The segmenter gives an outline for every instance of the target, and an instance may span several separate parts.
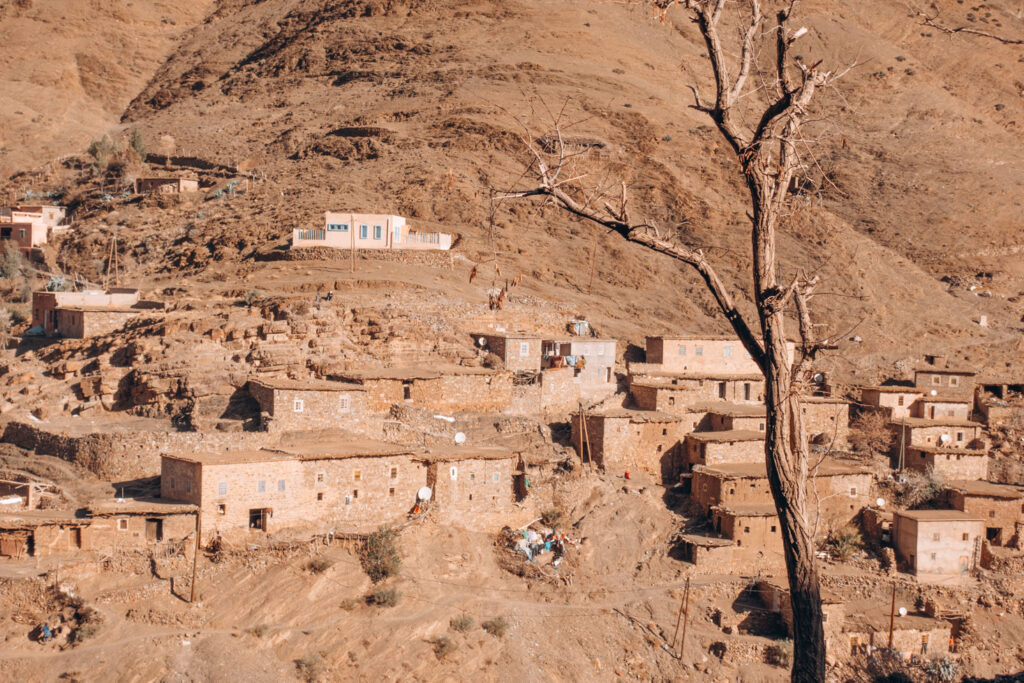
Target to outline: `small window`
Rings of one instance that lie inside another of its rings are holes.
[[[662,444],[658,444],[657,449],[657,453],[661,453],[663,449],[663,445]]]
[[[226,495],[227,491],[227,483],[225,482],[220,482],[218,485],[218,494],[224,496],[222,495]]]
[[[450,477],[452,480],[456,480],[458,476],[458,468],[455,466],[451,466],[450,469]]]
[[[359,495],[359,490],[357,489],[353,489],[351,497],[353,500],[358,499]]]
[[[725,345],[723,349],[723,356],[726,357],[731,357],[732,352],[732,348],[731,345]]]
[[[381,225],[374,225],[373,233],[374,235],[373,240],[382,240],[382,231],[383,229]]]
[[[359,235],[360,239],[364,239],[364,240],[368,238],[368,234],[369,226],[365,224],[360,225]]]
[[[931,553],[930,555],[930,559],[934,561],[936,560],[936,553]]]
[[[529,342],[520,342],[520,356],[525,357],[529,355]]]
[[[662,434],[663,436],[667,436],[667,428],[663,428],[662,430]]]
[[[850,496],[853,497],[857,495],[857,488],[855,487],[851,487],[850,490]]]
[[[953,376],[951,376],[949,380],[949,385],[952,386],[959,386],[959,377]]]
[[[499,481],[499,473],[494,473],[493,476],[493,481],[494,483],[498,483]]]
[[[765,424],[764,422],[760,422],[759,425],[759,431],[765,431]]]
[[[744,527],[744,533],[750,533],[750,527]]]
[[[668,405],[670,406],[674,406],[675,404],[675,398],[671,396],[669,397],[668,398]]]
[[[995,516],[995,512],[994,510],[990,510],[989,512],[989,516],[990,518],[994,518]]]
[[[470,475],[470,479],[471,481],[475,481],[475,473],[471,473]]]
[[[319,502],[324,500],[324,493],[322,492],[318,492],[317,495],[317,501]]]
[[[258,493],[265,493],[266,487],[266,482],[264,481],[258,481]]]
[[[394,497],[395,495],[395,488],[391,487],[393,488],[389,488],[389,497]]]
[[[938,541],[940,540],[940,534],[938,533],[933,533],[933,535],[932,540],[937,542]]]
[[[325,473],[323,472],[318,472],[316,475],[316,483],[319,484],[323,484],[325,481]]]
[[[353,480],[357,482],[361,481],[361,470],[354,470],[353,475]]]
[[[398,473],[398,468],[393,466],[390,470],[390,478],[393,479],[397,479]]]
[[[700,345],[695,348],[695,355],[699,357],[703,355],[703,349]]]
[[[897,405],[900,406],[904,406],[905,402],[905,398],[902,394],[897,397]]]
[[[678,355],[683,356],[687,355],[686,354],[686,346],[679,346],[678,349]]]
[[[218,504],[217,508],[218,514],[223,515],[227,514],[226,513],[226,505],[224,504]]]
[[[124,518],[119,518],[117,521],[117,529],[120,531],[127,531],[129,527],[128,523],[128,519]]]
[[[969,534],[967,533],[963,533],[962,536],[962,540],[965,541],[969,541]]]
[[[278,481],[277,485],[278,491],[285,491],[286,487],[285,480],[278,480]]]
[[[956,432],[956,439],[959,443],[964,441],[964,433],[965,432],[960,431]]]
[[[294,399],[293,404],[293,412],[300,413],[304,411],[304,401],[301,399]]]
[[[941,379],[939,376],[935,375],[936,376],[932,376],[932,384],[935,385],[941,385]]]
[[[774,533],[776,532],[777,527],[774,525],[773,524],[770,528],[771,532]]]
[[[345,413],[350,411],[350,397],[346,394],[339,395],[338,404],[339,412]]]

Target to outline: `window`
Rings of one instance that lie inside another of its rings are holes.
[[[851,487],[850,490],[850,496],[852,497],[857,495],[857,488],[855,487]]]
[[[774,525],[773,524],[770,528],[771,532],[774,533],[776,532],[776,526]]]
[[[456,480],[458,476],[458,470],[456,466],[451,466],[450,469],[450,477],[452,480]]]
[[[218,494],[222,496],[227,494],[227,483],[225,482],[220,482],[218,485]]]
[[[301,399],[294,399],[293,404],[293,412],[300,413],[304,411],[304,401]]]
[[[498,483],[499,481],[499,475],[498,473],[494,473],[492,478],[494,483]]]
[[[345,413],[349,412],[350,408],[350,397],[346,394],[340,394],[338,401],[339,406],[338,408],[340,412]]]
[[[407,401],[411,401],[411,382],[403,382],[403,399]]]
[[[699,357],[703,355],[703,349],[700,345],[695,348],[695,355]]]
[[[732,352],[732,348],[731,345],[725,345],[723,349],[723,356],[726,357],[731,357]]]
[[[365,224],[360,225],[359,235],[360,239],[368,239],[368,234],[369,226]]]
[[[962,536],[962,540],[965,541],[969,541],[969,534],[967,533],[963,533]]]
[[[23,238],[25,237],[25,231],[26,230],[22,229],[20,231],[20,237]]]
[[[398,473],[398,468],[393,466],[390,470],[390,478],[393,479],[397,479]]]
[[[764,422],[760,422],[759,425],[759,431],[765,431],[765,424]]]
[[[124,518],[119,518],[117,521],[117,527],[118,531],[127,531],[129,527],[128,526],[128,519]]]
[[[939,541],[940,539],[940,534],[936,532],[937,533],[933,533],[932,541]]]
[[[657,449],[657,453],[661,453],[663,449],[663,445],[662,444],[658,444]]]
[[[675,404],[675,398],[671,396],[669,397],[668,398],[668,405],[670,406],[674,406]]]
[[[353,480],[357,482],[361,481],[361,470],[354,470],[353,475]]]
[[[520,357],[524,357],[529,355],[529,342],[520,342]]]
[[[286,487],[285,482],[285,480],[278,480],[278,491],[285,491]]]
[[[744,527],[744,533],[750,533],[750,527]]]
[[[259,481],[258,484],[258,492],[260,493],[264,493],[266,489],[266,482],[264,481]]]
[[[952,375],[949,379],[949,385],[954,387],[959,385],[959,377],[953,376]]]
[[[941,385],[941,377],[940,377],[936,375],[932,377],[932,384],[935,385]]]
[[[393,228],[393,243],[399,243],[401,240],[401,230],[400,226],[396,225]]]
[[[470,475],[470,479],[471,481],[475,481],[475,473],[471,473]]]
[[[323,501],[324,499],[324,493],[322,492],[318,492],[317,495],[317,501]]]
[[[744,383],[743,388],[744,400],[751,401],[751,383]]]
[[[316,483],[319,484],[323,484],[325,481],[325,473],[323,472],[318,472],[316,475]]]
[[[667,428],[663,428],[662,431],[662,435],[665,436],[667,435]]]
[[[349,225],[346,223],[334,224],[328,224],[328,231],[349,232]]]
[[[990,510],[989,512],[989,516],[990,518],[994,518],[995,516],[995,512],[994,510]]]
[[[395,495],[395,488],[391,487],[393,488],[389,488],[389,497],[394,497]]]
[[[960,431],[959,431],[957,432],[956,433],[956,439],[959,443],[960,442],[964,441],[964,432]]]
[[[223,515],[227,514],[226,513],[226,505],[224,504],[218,504],[217,508],[218,514]]]
[[[378,240],[382,239],[382,225],[374,225],[373,232],[374,237],[373,238],[374,240]]]
[[[936,560],[936,553],[931,553],[930,555],[930,559],[934,561]]]
[[[359,495],[359,490],[357,489],[353,489],[351,497],[353,500],[358,499]]]
[[[678,349],[678,355],[683,356],[687,355],[686,354],[686,347],[684,346],[679,346]]]
[[[905,402],[905,398],[902,394],[897,397],[897,405],[900,406],[904,406]]]

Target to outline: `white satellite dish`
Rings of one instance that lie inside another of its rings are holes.
[[[477,339],[477,343],[481,348],[486,346],[487,342],[486,338],[484,337],[480,337]]]
[[[812,380],[816,383],[821,383],[823,382],[825,378],[824,374],[819,372],[820,373],[815,373],[812,378]]]
[[[885,506],[885,500],[882,498],[877,498],[876,501],[876,506],[880,508]]]
[[[899,607],[898,612],[899,616],[903,617],[907,615],[907,609],[904,607]]]
[[[430,487],[424,486],[419,489],[417,493],[417,499],[422,501],[426,501],[430,500],[432,495],[432,491]]]
[[[932,396],[936,396],[938,392],[934,389],[933,388],[930,392],[931,397]]]
[[[940,436],[940,440],[943,444],[947,444],[951,442],[952,440],[951,436],[948,434],[943,434]]]
[[[462,432],[457,432],[454,437],[455,444],[462,444],[466,442],[467,436]]]

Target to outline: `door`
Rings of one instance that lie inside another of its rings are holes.
[[[719,382],[718,387],[718,395],[720,399],[726,399],[727,386],[725,382]]]
[[[967,556],[960,556],[959,561],[960,572],[962,575],[967,573],[969,565]]]
[[[146,538],[147,542],[157,542],[162,541],[162,519],[156,518],[146,519]]]
[[[71,529],[71,536],[73,547],[77,549],[82,549],[82,531],[80,527],[76,527]]]
[[[249,514],[249,529],[258,530],[266,532],[268,529],[268,520],[271,513],[270,508],[262,508],[258,509],[250,509]]]

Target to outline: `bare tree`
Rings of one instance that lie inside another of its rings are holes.
[[[828,341],[816,338],[808,305],[818,278],[800,274],[787,283],[779,280],[776,233],[791,197],[794,176],[804,170],[807,146],[802,134],[809,106],[819,89],[841,75],[791,55],[791,47],[808,29],[789,29],[796,0],[783,4],[768,26],[759,0],[730,0],[728,27],[722,23],[727,0],[654,0],[653,5],[663,14],[675,5],[684,8],[705,42],[716,92],[707,100],[692,84],[693,108],[707,115],[727,142],[741,168],[749,195],[753,260],[752,281],[759,336],[753,330],[705,254],[659,229],[652,221],[631,219],[625,185],[586,187],[586,176],[574,173],[574,158],[582,152],[567,140],[557,122],[552,133],[538,139],[527,129],[523,140],[533,157],[525,175],[530,185],[495,194],[497,200],[538,197],[574,215],[610,229],[627,240],[669,256],[695,269],[765,378],[766,427],[765,448],[768,476],[782,531],[794,621],[793,681],[814,682],[825,680],[825,652],[819,584],[808,498],[808,440],[801,417],[799,390],[816,354]],[[795,358],[787,341],[785,312],[794,312],[800,340]],[[757,55],[771,54],[771,66],[761,70]],[[734,15],[739,26],[731,26]]]

